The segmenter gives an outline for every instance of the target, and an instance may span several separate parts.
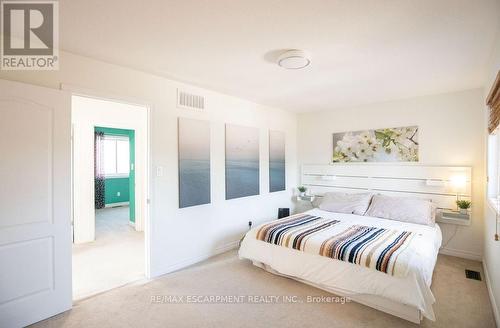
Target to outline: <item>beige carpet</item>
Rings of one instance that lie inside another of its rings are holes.
[[[34,327],[249,327],[405,327],[417,327],[419,326],[353,302],[344,304],[300,304],[294,303],[282,304],[195,304],[177,303],[155,304],[151,302],[151,296],[222,295],[280,295],[295,296],[305,300],[309,296],[330,295],[325,292],[292,280],[273,275],[253,266],[249,261],[238,259],[235,251],[231,251],[185,270],[170,274],[142,285],[129,285],[79,302],[74,306],[73,310],[39,323]],[[433,291],[437,299],[437,303],[434,308],[437,316],[437,322],[424,320],[420,327],[494,327],[494,321],[486,287],[484,281],[467,280],[464,276],[464,268],[481,270],[481,263],[440,255],[434,275]]]
[[[74,245],[72,261],[73,273],[73,299],[77,300],[101,292],[144,278],[145,266],[145,253],[144,233],[135,231],[129,223],[129,206],[102,209],[96,211],[96,238],[95,242]]]

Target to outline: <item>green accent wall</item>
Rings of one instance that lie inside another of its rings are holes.
[[[95,132],[102,132],[106,135],[125,136],[129,136],[130,152],[130,168],[129,178],[111,178],[105,180],[105,204],[109,204],[129,201],[129,205],[130,213],[129,217],[131,222],[135,222],[135,130],[110,128],[106,127],[99,127],[95,126]],[[116,195],[119,190],[121,194],[120,197]]]
[[[105,183],[105,204],[110,204],[124,202],[129,202],[129,198],[130,178],[106,178]],[[121,194],[118,197],[118,191]]]
[[[130,216],[129,214],[130,221],[135,223],[135,130],[129,130],[130,156],[130,162],[132,166],[133,163],[133,168],[131,167],[129,175],[129,202]]]

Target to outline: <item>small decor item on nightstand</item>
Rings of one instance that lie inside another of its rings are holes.
[[[471,202],[466,200],[457,200],[456,203],[459,209],[459,212],[462,214],[468,214],[468,210],[471,206]]]
[[[300,186],[297,188],[299,192],[301,197],[304,197],[306,194],[307,188],[303,186]]]

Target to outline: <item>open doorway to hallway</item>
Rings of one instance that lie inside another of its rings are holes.
[[[77,96],[73,96],[72,103],[73,145],[73,299],[77,300],[145,278],[146,272],[146,239],[144,230],[147,211],[147,186],[148,182],[147,165],[147,108],[113,101]]]

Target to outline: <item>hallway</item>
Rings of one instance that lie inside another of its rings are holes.
[[[96,210],[96,241],[89,243],[73,245],[73,299],[76,300],[138,280],[144,277],[144,233],[135,231],[133,226],[129,224],[129,206],[115,207]]]

